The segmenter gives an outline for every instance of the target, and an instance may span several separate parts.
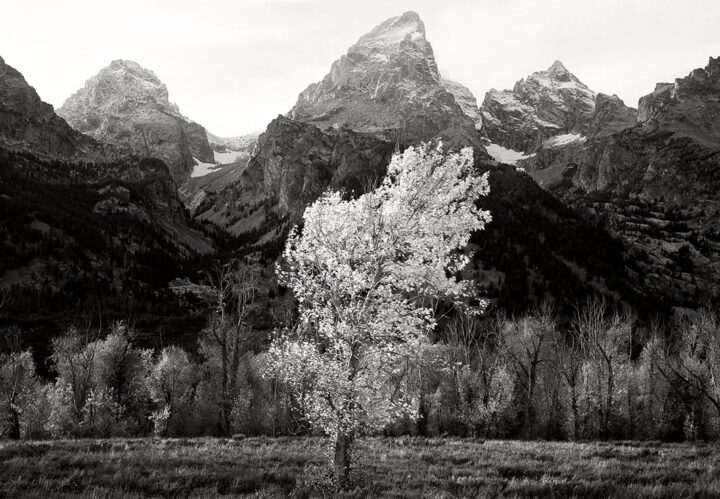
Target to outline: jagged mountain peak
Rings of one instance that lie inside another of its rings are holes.
[[[575,91],[586,95],[588,99],[594,99],[596,93],[588,87],[578,78],[565,67],[561,61],[557,60],[546,70],[535,72],[526,78],[517,82],[515,88],[519,85],[536,83],[543,86],[548,86],[559,91]]]
[[[555,60],[552,64],[547,70],[548,74],[559,79],[566,78],[572,75],[563,64],[560,60]]]
[[[167,87],[152,70],[145,68],[136,62],[131,60],[118,59],[113,61],[88,80],[82,88],[67,100],[59,110],[59,114],[73,114],[72,106],[90,104],[97,106],[126,106],[151,104],[158,109],[171,115],[181,116],[178,107],[170,101]]]
[[[416,12],[407,12],[402,15],[385,20],[359,39],[346,53],[333,63],[330,71],[322,81],[312,84],[301,93],[296,104],[287,115],[293,119],[314,124],[322,128],[349,128],[356,131],[371,133],[388,140],[410,143],[435,138],[443,131],[442,138],[451,140],[477,135],[474,122],[463,111],[452,95],[442,84],[432,48],[426,37],[424,24]],[[478,136],[475,145],[482,150]]]
[[[361,52],[369,50],[380,50],[394,47],[398,45],[409,38],[413,42],[423,39],[424,41],[426,34],[424,24],[417,13],[412,11],[408,11],[399,16],[388,19],[377,26],[368,33],[362,36],[355,45],[350,48],[350,52]]]
[[[560,61],[555,61],[547,70],[535,72],[516,82],[512,90],[498,91],[494,89],[487,93],[480,109],[483,119],[483,131],[492,142],[508,149],[530,153],[548,139],[554,136],[566,134],[584,134],[593,116],[595,108],[596,93],[571,73],[567,69]]]
[[[167,86],[150,70],[131,60],[116,59],[86,81],[85,85],[67,99],[58,112],[73,128],[103,142],[110,143],[135,154],[161,159],[167,163],[176,182],[180,184],[186,180],[196,165],[203,163],[214,163],[214,158],[203,127],[183,116],[176,105],[170,102]]]
[[[105,69],[123,70],[148,80],[161,83],[158,77],[152,70],[145,68],[135,61],[126,59],[117,59],[112,61],[110,65]]]
[[[706,66],[705,70],[708,76],[712,78],[720,79],[720,56],[716,58],[709,57],[709,61],[707,66]]]

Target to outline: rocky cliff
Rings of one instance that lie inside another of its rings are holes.
[[[62,119],[55,114],[52,106],[42,101],[34,89],[27,83],[22,74],[10,66],[0,57],[0,136],[4,147],[19,150],[32,150],[37,154],[68,159],[79,158],[87,159],[100,157],[103,153],[101,145],[88,137],[78,134]]]
[[[328,188],[359,192],[369,184],[382,177],[394,144],[348,130],[321,130],[314,126],[280,116],[269,124],[266,131],[260,135],[252,158],[237,180],[214,192],[210,192],[199,202],[195,212],[200,219],[212,221],[236,234],[258,231],[266,232],[275,231],[277,225],[285,222],[297,223],[307,205],[315,200]],[[275,236],[284,236],[284,232],[278,232]]]
[[[170,102],[167,88],[153,72],[132,61],[116,60],[86,82],[85,86],[68,98],[57,113],[75,129],[100,141],[112,144],[124,151],[142,156],[161,159],[167,164],[175,181],[180,185],[188,178],[197,163],[214,163],[213,152],[208,142],[205,129],[180,114],[178,107]]]
[[[465,114],[472,119],[475,124],[476,129],[481,130],[482,128],[482,116],[477,104],[477,101],[475,97],[469,89],[460,83],[442,77],[441,81],[446,90],[452,94],[455,100]]]

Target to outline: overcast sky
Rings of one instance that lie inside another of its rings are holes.
[[[636,106],[638,98],[652,90],[657,81],[670,81],[706,64],[709,56],[720,56],[720,0],[429,0],[111,0],[0,0],[0,56],[22,73],[43,99],[57,107],[89,78],[114,59],[131,59],[154,71],[168,87],[171,100],[179,105],[181,112],[218,135],[231,136],[262,129],[275,115],[289,111],[301,90],[326,75],[332,62],[362,35],[384,20],[411,9],[421,14],[442,75],[467,85],[481,102],[486,90],[511,88],[515,81],[534,71],[547,68],[556,58],[595,91],[618,94],[629,105]]]

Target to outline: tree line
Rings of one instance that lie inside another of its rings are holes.
[[[720,435],[720,317],[710,310],[688,311],[675,315],[667,325],[657,321],[641,329],[633,315],[614,310],[598,297],[579,306],[568,327],[560,327],[551,305],[546,304],[520,317],[487,317],[458,313],[444,321],[430,340],[406,359],[394,382],[404,384],[414,415],[387,423],[376,433],[474,436],[487,438],[716,440]],[[38,375],[31,350],[22,350],[20,331],[7,331],[5,352],[0,357],[0,434],[7,438],[51,438],[161,435],[165,436],[309,434],[313,431],[305,412],[303,394],[280,380],[265,376],[270,359],[267,352],[252,352],[251,326],[244,322],[252,302],[252,287],[243,284],[244,291],[229,290],[223,299],[235,302],[213,312],[199,339],[199,348],[192,353],[174,345],[155,351],[135,347],[133,329],[119,321],[105,333],[74,327],[52,340],[50,362],[55,378],[47,381]],[[239,299],[249,302],[238,308]]]

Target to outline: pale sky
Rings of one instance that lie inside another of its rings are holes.
[[[544,69],[557,59],[594,91],[617,94],[629,105],[636,106],[638,98],[652,90],[656,82],[673,80],[707,64],[708,56],[720,56],[720,0],[377,0],[0,0],[0,56],[25,75],[44,100],[58,107],[89,78],[115,59],[131,59],[154,71],[168,87],[171,101],[178,104],[181,112],[217,135],[232,136],[263,129],[272,118],[291,109],[299,92],[328,73],[331,63],[361,36],[382,21],[411,9],[421,14],[442,75],[469,86],[480,104],[486,90],[511,88],[515,81],[534,71]]]

